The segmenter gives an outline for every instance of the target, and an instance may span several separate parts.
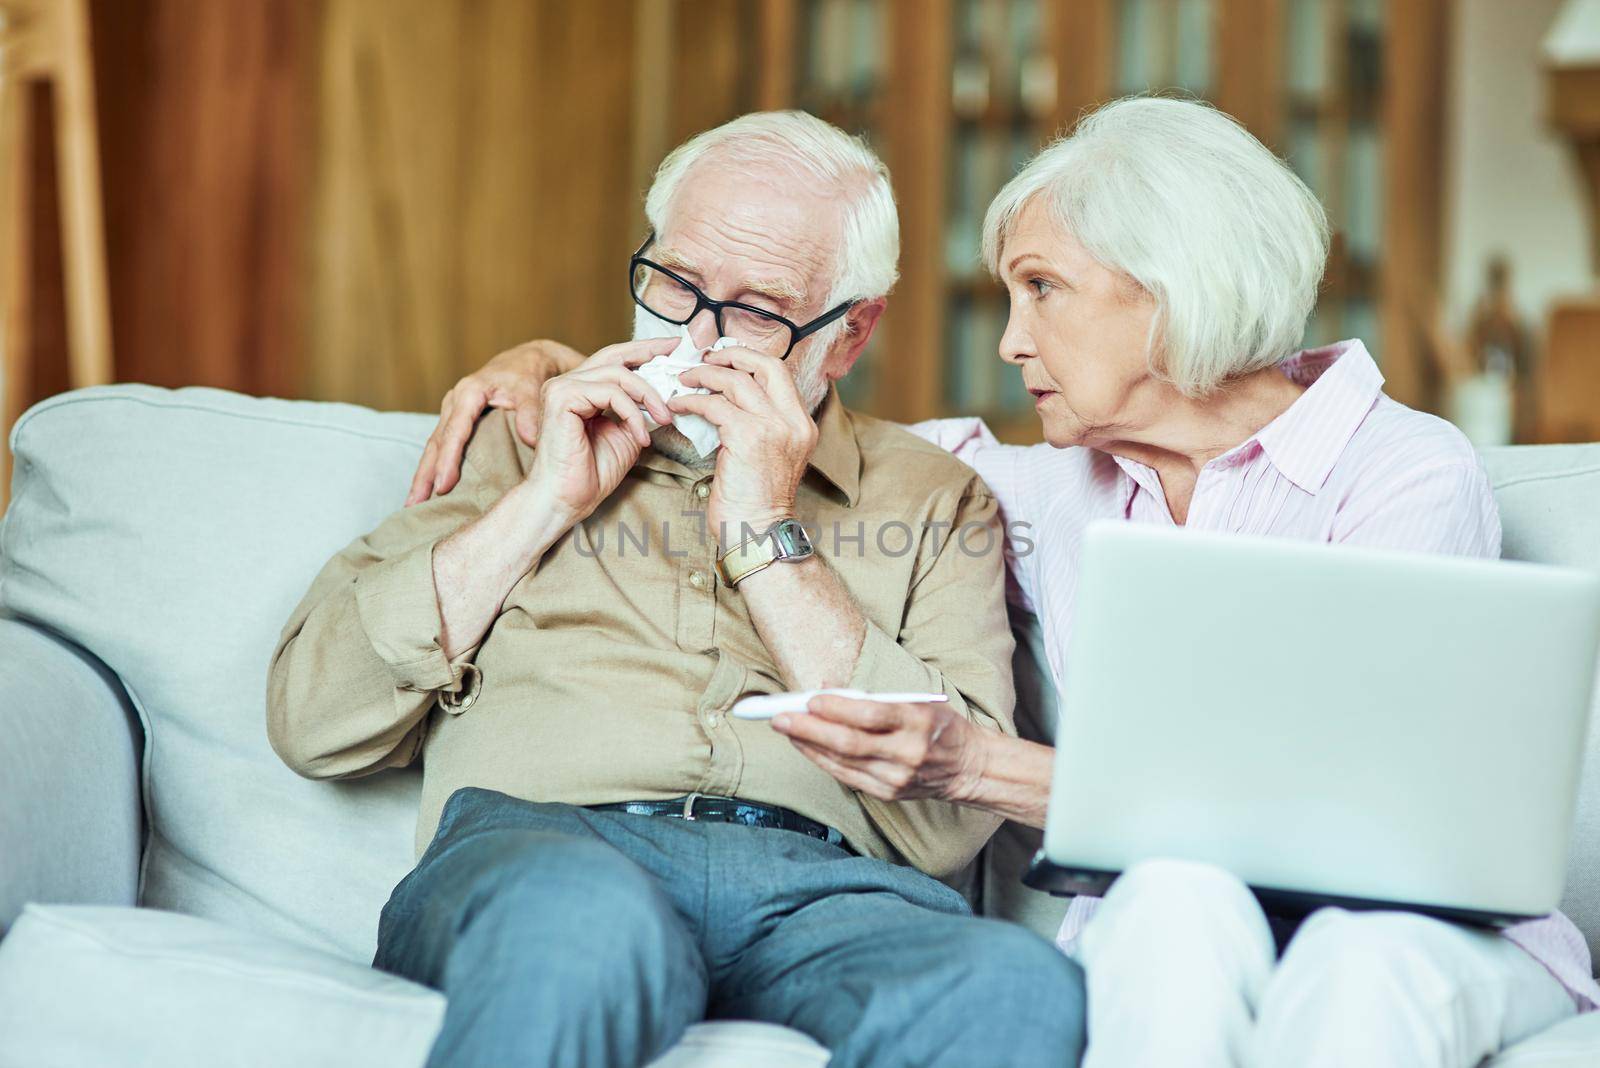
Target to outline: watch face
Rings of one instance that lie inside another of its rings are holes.
[[[783,520],[773,530],[773,538],[782,558],[789,559],[811,556],[814,550],[808,535],[801,523],[795,520]]]

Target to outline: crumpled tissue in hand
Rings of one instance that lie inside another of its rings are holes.
[[[686,394],[706,394],[711,391],[702,387],[691,387],[681,383],[678,376],[689,368],[701,364],[704,351],[714,351],[738,344],[735,339],[724,337],[718,339],[708,350],[703,350],[694,344],[686,325],[680,328],[681,343],[670,353],[656,357],[638,368],[638,374],[657,390],[664,401]],[[720,438],[716,427],[699,415],[688,413],[676,414],[673,425],[690,442],[702,458],[708,456],[720,446]],[[646,410],[642,410],[647,429],[654,431],[659,425]]]

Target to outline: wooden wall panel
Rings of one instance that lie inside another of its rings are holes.
[[[643,226],[632,149],[634,4],[625,0],[571,3],[494,0],[462,5],[406,0],[382,4],[329,0],[323,28],[316,189],[308,393],[391,408],[432,409],[457,378],[503,348],[533,336],[555,336],[587,350],[626,336],[631,321],[625,287],[626,258]]]
[[[674,51],[669,85],[661,88],[673,94],[673,124],[670,145],[675,145],[694,134],[720,124],[757,106],[757,72],[762,66],[759,8],[748,0],[697,0],[676,4],[673,29]]]
[[[174,386],[202,384],[261,393],[295,393],[303,316],[304,229],[316,0],[265,0],[253,3],[209,3],[204,0],[94,0],[91,13],[101,137],[112,325],[117,379]]]
[[[803,59],[794,53],[808,5],[795,0],[255,0],[92,0],[104,152],[113,316],[119,377],[361,402],[389,408],[432,409],[457,378],[499,350],[532,336],[556,336],[588,350],[627,335],[631,313],[621,279],[626,257],[643,230],[640,195],[660,156],[685,137],[755,107],[788,103]],[[885,0],[887,77],[874,124],[901,196],[904,270],[877,358],[881,380],[900,384],[878,397],[880,414],[911,419],[940,411],[952,0]],[[1395,395],[1425,402],[1426,384],[1409,288],[1438,280],[1438,131],[1447,0],[1418,0],[1391,8],[1386,107],[1385,357]],[[1050,125],[1063,126],[1112,91],[1114,0],[1047,4],[1046,25],[1061,87]],[[1264,33],[1276,53],[1285,0],[1218,0],[1222,93],[1235,113],[1268,108],[1250,122],[1272,142],[1278,107],[1263,95],[1282,59],[1241,63]]]

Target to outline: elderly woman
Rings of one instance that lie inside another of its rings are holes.
[[[1453,427],[1384,396],[1380,371],[1359,340],[1297,353],[1325,265],[1328,227],[1317,200],[1286,166],[1230,118],[1199,103],[1137,97],[1105,106],[1032,160],[988,209],[982,257],[1010,294],[1010,318],[999,349],[1034,396],[1047,445],[1003,447],[978,420],[939,420],[910,429],[951,449],[977,469],[1033,546],[1010,555],[1013,596],[1042,619],[1056,685],[1071,685],[1064,662],[1083,526],[1098,518],[1492,558],[1501,538],[1494,501],[1476,454]],[[1406,913],[1316,912],[1300,926],[1265,915],[1248,889],[1224,870],[1160,859],[1129,869],[1101,900],[1074,899],[1057,941],[1087,968],[1089,1065],[1469,1065],[1600,1000],[1581,935],[1559,914],[1493,935]],[[1053,766],[1049,747],[976,727],[938,705],[894,705],[818,697],[807,715],[778,717],[772,725],[847,787],[881,798],[940,797],[1042,827]],[[513,352],[462,384],[447,405],[460,439],[486,398],[522,408],[563,360],[538,347]],[[448,489],[457,450],[446,433],[428,451],[412,496]],[[1249,635],[1239,636],[1240,670],[1249,670]]]

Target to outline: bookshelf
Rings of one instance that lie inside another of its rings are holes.
[[[760,107],[800,106],[863,136],[886,158],[894,178],[902,221],[902,278],[879,333],[843,391],[849,403],[888,418],[906,421],[951,414],[981,414],[1005,441],[1038,441],[1037,420],[1017,374],[997,354],[1007,312],[1005,294],[984,273],[976,255],[983,212],[997,191],[1037,149],[1093,105],[1126,93],[1163,90],[1212,100],[1281,154],[1323,199],[1335,233],[1323,296],[1308,331],[1307,344],[1360,335],[1384,363],[1394,394],[1417,402],[1420,350],[1411,326],[1417,303],[1437,276],[1439,175],[1437,140],[1396,133],[1437,125],[1448,0],[1413,0],[1402,6],[1378,0],[760,0]]]

